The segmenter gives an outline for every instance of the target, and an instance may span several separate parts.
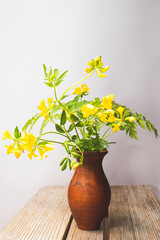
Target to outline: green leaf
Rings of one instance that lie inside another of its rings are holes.
[[[60,163],[59,166],[63,165],[63,163],[69,158],[65,157]]]
[[[100,124],[96,118],[95,120],[95,124],[97,131],[100,131]]]
[[[55,123],[55,127],[58,132],[63,133],[65,132],[60,125],[56,124]]]
[[[68,158],[69,166],[70,171],[72,169],[71,164],[72,163],[71,159]]]
[[[22,129],[22,131],[28,130],[27,129],[30,125],[29,133],[37,121],[41,116],[38,114],[37,114],[35,115],[30,119],[26,122]]]
[[[145,125],[144,120],[138,119],[137,122],[143,129],[146,129]]]
[[[85,124],[81,121],[77,122],[79,123],[76,123],[76,127],[83,127],[84,125]]]
[[[65,80],[57,80],[55,84],[56,88],[57,87]]]
[[[78,136],[74,135],[71,137],[73,141],[75,141],[77,137]]]
[[[76,112],[76,113],[79,118],[82,119],[83,118],[83,114],[79,111]]]
[[[42,134],[43,131],[46,126],[50,121],[50,118],[48,118],[48,119],[43,121],[41,126],[39,134]]]
[[[14,131],[14,135],[16,139],[20,138],[21,136],[21,134],[18,128],[18,127],[17,125]]]
[[[71,120],[75,122],[79,121],[79,118],[77,117],[73,114],[71,114],[70,117]]]
[[[61,169],[61,171],[64,171],[66,169],[67,165],[67,161],[65,161]]]
[[[47,69],[45,65],[46,64],[43,64],[43,68],[45,76],[46,78],[47,76]]]
[[[80,98],[80,95],[77,95],[74,99],[73,101],[76,102],[78,102]]]
[[[60,124],[63,125],[66,123],[66,112],[64,108],[61,115],[61,119]]]
[[[71,124],[68,129],[67,132],[71,132],[74,128],[74,124]]]
[[[70,154],[70,149],[67,143],[65,142],[63,146],[64,146],[67,153]]]
[[[148,130],[151,132],[151,125],[149,121],[146,121],[146,125]]]
[[[41,141],[43,142],[39,142],[38,145],[45,145],[49,143],[46,141]]]
[[[51,83],[45,82],[43,83],[50,87],[54,87],[55,86]]]
[[[64,72],[57,80],[63,80],[66,75],[68,71],[68,70]]]
[[[70,95],[65,95],[59,100],[62,100],[69,96]]]
[[[52,70],[50,66],[49,75],[48,73],[49,77],[52,73]]]
[[[60,70],[58,69],[54,69],[54,74],[55,78],[57,78],[60,72]]]

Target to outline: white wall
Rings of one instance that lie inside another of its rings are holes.
[[[89,60],[98,55],[102,55],[104,63],[111,65],[106,79],[100,79],[95,76],[87,82],[93,96],[101,97],[114,92],[117,101],[141,112],[156,125],[160,131],[160,113],[159,108],[160,96],[159,92],[160,86],[159,80],[160,72],[159,64],[160,60],[160,2],[155,0],[116,0],[112,1],[98,0],[64,1],[38,0],[32,1],[8,0],[1,2],[0,13],[0,105],[0,115],[1,119],[0,134],[8,129],[12,132],[16,125],[22,127],[26,120],[38,111],[36,107],[42,99],[52,96],[52,90],[43,85],[43,77],[42,63],[63,70],[70,69],[67,79],[59,93],[63,92],[67,86],[85,76],[84,70]],[[0,201],[0,229],[4,226],[9,220],[26,202],[38,189],[45,185],[68,185],[73,173],[68,171],[62,173],[58,165],[65,152],[61,147],[55,146],[54,151],[49,154],[48,158],[40,162],[35,159],[30,162],[25,155],[18,160],[13,156],[5,154],[4,142],[0,141],[0,190],[1,194]],[[131,140],[123,133],[117,133],[113,139],[118,143],[111,147],[104,161],[104,168],[110,184],[149,184],[153,186],[156,193],[160,193],[160,163],[159,159],[160,151],[159,139],[155,139],[153,134],[139,129],[139,141]]]

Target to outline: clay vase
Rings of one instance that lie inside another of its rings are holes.
[[[110,187],[107,179],[104,173],[102,166],[102,162],[103,158],[107,153],[107,151],[97,152],[94,151],[90,152],[84,152],[84,158],[83,165],[76,168],[75,172],[71,181],[68,188],[68,200],[71,211],[74,218],[79,228],[85,230],[93,230],[98,229],[100,225],[103,218],[108,216],[108,207],[110,202],[111,194]]]

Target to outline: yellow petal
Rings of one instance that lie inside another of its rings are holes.
[[[81,87],[82,88],[84,92],[88,92],[89,90],[89,89],[86,84],[82,84]]]
[[[38,159],[41,160],[47,157],[47,153],[45,152],[39,156]]]
[[[28,159],[32,159],[32,157],[37,157],[39,155],[37,155],[33,152],[31,152],[26,155],[30,158]]]
[[[101,67],[100,70],[100,71],[104,72],[108,71],[109,67],[109,65],[105,67]]]
[[[102,112],[101,118],[100,118],[102,122],[107,122],[107,114],[103,114]]]
[[[97,68],[96,69],[97,75],[102,78],[106,77],[107,75],[103,73]]]
[[[6,155],[7,154],[13,153],[15,143],[12,144],[8,146],[9,145],[5,145],[5,146],[7,149]]]
[[[122,117],[124,110],[124,108],[120,106],[119,105],[118,109],[116,109],[119,113],[121,117]]]
[[[110,95],[106,95],[108,96],[102,98],[102,106],[107,109],[111,109],[112,107],[112,102],[114,98],[115,95],[111,94]]]
[[[22,151],[17,149],[16,150],[15,148],[14,153],[17,159],[21,156]]]
[[[48,98],[47,102],[48,104],[49,107],[52,101],[53,103],[53,98]]]
[[[46,151],[52,151],[53,149],[54,148],[52,143],[48,143],[48,144],[43,145],[43,149]]]
[[[114,122],[116,118],[115,118],[114,114],[109,113],[111,114],[109,114],[108,122]]]
[[[93,61],[89,61],[88,64],[89,66],[93,67],[93,65],[94,61],[92,60]]]
[[[80,165],[80,163],[77,163],[73,165],[72,169],[75,170],[75,168],[79,167]]]
[[[9,132],[9,130],[7,130],[3,133],[2,140],[9,139],[14,139]]]
[[[82,93],[82,89],[80,87],[76,87],[74,92],[76,93],[74,94],[81,95]]]
[[[47,120],[49,117],[49,113],[47,113],[44,115],[44,119]]]
[[[100,56],[98,56],[93,59],[96,61],[101,61],[102,57]]]
[[[129,120],[131,122],[136,121],[136,118],[132,116],[130,117],[125,118],[125,120]]]
[[[94,69],[90,67],[90,68],[87,67],[85,71],[87,73],[89,73]]]
[[[37,106],[37,108],[41,111],[43,111],[47,109],[46,105],[45,104],[45,100],[43,100],[40,102],[40,106]]]

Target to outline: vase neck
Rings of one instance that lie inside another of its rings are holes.
[[[102,162],[104,157],[107,153],[107,151],[102,151],[104,152],[84,152],[83,155],[84,153],[84,158],[82,167],[95,167],[93,168],[100,166],[102,166]]]

